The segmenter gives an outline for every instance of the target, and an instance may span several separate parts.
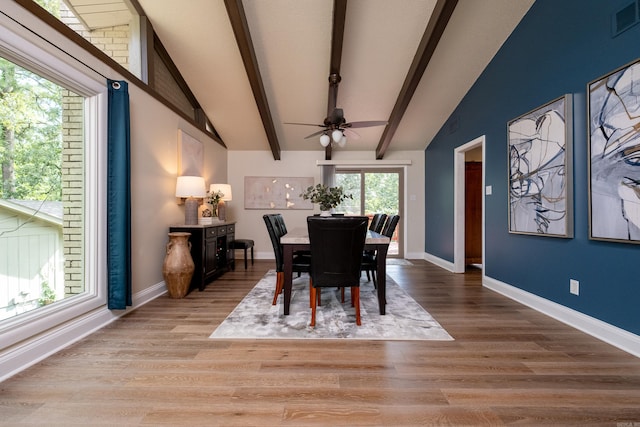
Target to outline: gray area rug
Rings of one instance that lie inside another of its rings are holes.
[[[393,258],[387,258],[386,263],[388,265],[396,265],[411,266],[414,264],[410,261],[405,259]]]
[[[355,308],[351,307],[349,290],[345,290],[345,303],[340,303],[340,291],[334,288],[326,288],[322,290],[322,306],[317,307],[316,328],[310,327],[311,310],[309,306],[309,278],[305,275],[294,279],[290,315],[283,316],[283,294],[279,296],[277,305],[271,305],[275,288],[276,275],[274,270],[268,272],[210,336],[213,339],[342,339],[346,338],[369,340],[454,340],[437,321],[391,279],[387,276],[387,300],[386,315],[380,316],[376,293],[372,282],[367,282],[364,276],[361,285],[361,326],[355,325]]]

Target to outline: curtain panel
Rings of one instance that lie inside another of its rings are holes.
[[[125,81],[108,80],[108,139],[107,192],[107,247],[108,289],[108,308],[112,310],[124,309],[132,305],[131,238],[131,205],[130,182],[130,119],[128,85]]]

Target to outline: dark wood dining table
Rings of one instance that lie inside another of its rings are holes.
[[[304,250],[310,250],[310,245],[307,228],[295,228],[279,239],[283,247],[284,279],[284,315],[288,315],[290,306],[293,275],[292,267],[293,255],[295,251]],[[365,242],[365,250],[376,250],[376,262],[377,294],[380,314],[385,316],[386,286],[386,259],[390,238],[375,232],[368,230]]]

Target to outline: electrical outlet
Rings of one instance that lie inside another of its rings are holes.
[[[570,279],[570,293],[575,295],[579,295],[579,281],[574,279]]]

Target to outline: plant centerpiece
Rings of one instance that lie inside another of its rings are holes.
[[[200,223],[205,225],[212,224],[214,219],[217,219],[218,215],[218,205],[224,195],[221,191],[212,192],[208,191],[204,202],[211,207],[211,209],[207,208],[202,211],[202,217]]]
[[[213,192],[209,191],[207,194],[207,203],[212,206],[212,216],[217,218],[218,214],[217,216],[218,205],[224,195],[221,191],[217,191]]]
[[[313,203],[319,204],[321,212],[328,212],[336,207],[346,199],[352,199],[352,195],[344,193],[343,187],[339,186],[335,187],[329,187],[322,184],[316,184],[318,185],[308,187],[300,196],[305,200],[309,200]]]

